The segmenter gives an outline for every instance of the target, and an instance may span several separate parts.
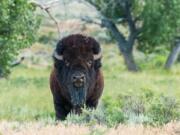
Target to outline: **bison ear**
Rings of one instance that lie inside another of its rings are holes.
[[[101,61],[102,55],[100,45],[96,40],[93,45],[93,47],[94,59],[95,63],[94,66],[96,70],[100,68],[102,66]]]
[[[92,50],[93,48],[93,53],[95,54],[99,54],[100,50],[101,52],[100,44],[96,41],[94,40],[93,46]]]
[[[56,52],[60,55],[62,55],[64,50],[64,46],[62,42],[62,40],[60,40],[56,46]]]
[[[57,60],[62,61],[63,60],[63,56],[64,46],[62,43],[62,41],[59,41],[57,45],[56,44],[56,49],[54,50],[53,57],[55,61]]]
[[[61,40],[57,43],[56,48],[57,49],[55,49],[53,54],[54,64],[55,68],[59,69],[60,70],[62,68],[63,64],[63,54],[62,56],[64,49],[64,47]]]
[[[94,66],[95,70],[97,70],[102,66],[101,59],[97,59],[99,60],[96,60]]]

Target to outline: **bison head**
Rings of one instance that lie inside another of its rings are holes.
[[[53,55],[55,66],[57,72],[57,76],[58,80],[61,85],[61,86],[64,91],[64,95],[63,96],[67,98],[73,107],[81,107],[86,101],[87,96],[90,91],[89,90],[95,86],[95,79],[97,70],[101,67],[101,51],[99,43],[94,39],[90,37],[88,37],[78,34],[74,35],[73,35],[66,37],[59,41]]]

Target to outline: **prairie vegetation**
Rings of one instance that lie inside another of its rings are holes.
[[[178,64],[174,67],[172,71],[168,71],[160,69],[160,63],[164,60],[162,56],[155,55],[153,59],[149,58],[149,62],[145,62],[145,57],[140,57],[138,51],[136,57],[137,61],[141,61],[141,66],[143,66],[145,70],[138,73],[131,73],[126,70],[123,61],[116,48],[111,45],[102,45],[103,49],[103,68],[105,79],[105,89],[99,105],[96,110],[90,110],[84,109],[83,114],[79,116],[71,114],[64,122],[60,122],[60,125],[74,124],[76,126],[80,125],[80,129],[89,131],[89,128],[93,125],[98,124],[107,129],[101,133],[103,133],[107,130],[118,134],[120,129],[123,128],[125,133],[128,129],[131,133],[131,128],[136,129],[136,125],[134,128],[123,125],[118,124],[142,124],[152,126],[160,126],[168,123],[172,121],[180,121],[180,115],[179,105],[180,95],[180,90],[179,85],[180,81],[179,77],[180,73]],[[31,122],[35,123],[39,121],[50,127],[41,130],[44,134],[47,129],[53,130],[53,129],[57,128],[57,131],[62,129],[53,125],[56,123],[51,93],[49,89],[49,76],[51,68],[51,58],[49,58],[49,65],[42,67],[40,60],[30,58],[24,61],[22,65],[14,68],[8,79],[1,79],[0,82],[1,89],[0,90],[1,95],[0,102],[0,119],[3,121],[17,121],[25,123]],[[37,44],[30,49],[32,52],[45,51],[49,50],[49,56],[52,49],[47,46],[37,45]],[[143,132],[145,127],[137,126],[137,132]],[[155,128],[152,133],[157,131],[161,133],[166,132],[162,129],[157,129]],[[30,126],[27,133],[32,132],[34,128]],[[114,132],[112,128],[120,126]],[[147,128],[147,134],[152,129]],[[2,123],[0,128],[3,128]],[[73,127],[69,126],[70,130]],[[64,132],[68,132],[69,130]]]
[[[31,20],[36,19],[35,24],[29,23],[28,29],[32,30],[26,33],[29,38],[23,40],[19,40],[23,30],[29,20],[25,20],[24,27],[18,27],[20,20],[14,20],[14,16],[18,16],[21,11],[15,12],[13,17],[7,17],[7,15],[11,16],[4,5],[9,4],[14,4],[9,1],[5,1],[0,5],[3,12],[2,23],[0,22],[0,27],[5,28],[9,25],[7,18],[15,21],[17,23],[12,23],[16,33],[8,33],[15,36],[8,36],[5,30],[4,36],[0,37],[0,48],[7,43],[7,46],[0,50],[1,57],[0,60],[0,135],[31,135],[35,134],[42,135],[56,134],[65,135],[69,134],[74,135],[86,134],[91,135],[135,135],[180,135],[180,57],[178,59],[178,51],[171,65],[171,70],[165,70],[164,65],[170,52],[174,47],[170,45],[171,40],[177,37],[166,37],[171,36],[170,31],[178,36],[174,23],[179,22],[179,14],[170,10],[169,16],[161,15],[169,4],[161,6],[162,1],[152,3],[148,1],[147,10],[143,10],[144,19],[147,19],[148,26],[145,32],[145,37],[141,42],[145,43],[140,45],[137,39],[139,36],[133,38],[133,42],[130,54],[133,54],[134,64],[138,66],[138,72],[129,72],[127,63],[124,63],[125,57],[121,52],[123,49],[118,47],[123,46],[126,48],[125,44],[118,43],[114,37],[112,32],[93,24],[88,24],[80,20],[77,16],[86,15],[90,15],[94,19],[101,19],[96,17],[95,9],[89,9],[85,6],[77,2],[73,2],[68,5],[68,0],[63,7],[62,1],[58,6],[51,9],[53,15],[59,20],[59,24],[61,28],[61,37],[76,33],[86,34],[94,37],[100,42],[103,52],[103,64],[102,68],[104,73],[105,83],[104,93],[96,110],[83,109],[83,113],[79,115],[70,114],[65,121],[61,122],[55,121],[54,107],[51,93],[49,87],[49,77],[52,66],[52,53],[57,42],[57,30],[52,20],[45,15],[40,10],[37,14],[41,14],[42,24],[39,23],[39,19],[33,13],[34,9],[32,6],[28,14],[32,19],[28,18],[26,14],[23,14],[25,18]],[[112,12],[116,18],[112,19],[106,13],[100,13],[107,17],[114,23],[119,31],[118,33],[123,34],[125,39],[130,34],[126,20],[119,20],[119,15],[125,15],[117,8],[118,12]],[[160,18],[159,22],[151,27],[154,21],[151,17],[160,17],[167,20],[161,28],[162,23]],[[25,59],[17,66],[13,67],[11,62],[22,57]],[[179,12],[179,5],[171,3],[170,9],[173,7]],[[136,8],[131,8],[139,13],[139,7],[144,3],[139,2]],[[153,7],[156,14],[150,17],[149,12]],[[28,6],[27,1],[21,0],[24,7]],[[103,11],[109,7],[119,6],[110,3]],[[138,24],[142,24],[140,20],[134,21]],[[106,3],[106,0],[102,0],[100,4]],[[161,14],[157,11],[163,7]],[[177,14],[176,20],[172,19]],[[178,0],[174,0],[171,2],[178,2]],[[18,43],[11,46],[13,42]],[[58,10],[63,8],[63,12]],[[148,23],[148,18],[152,23]],[[35,33],[40,28],[37,35]],[[7,26],[3,24],[7,22]],[[161,38],[156,35],[161,35]],[[148,43],[144,42],[146,39]]]

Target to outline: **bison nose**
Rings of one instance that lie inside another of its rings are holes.
[[[74,86],[77,87],[82,87],[85,81],[85,75],[81,73],[76,73],[72,75],[72,81]]]

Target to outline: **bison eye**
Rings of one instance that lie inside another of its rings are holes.
[[[87,60],[87,64],[90,68],[93,62],[92,60]]]
[[[68,60],[64,60],[65,65],[68,66],[70,65],[70,62]]]

